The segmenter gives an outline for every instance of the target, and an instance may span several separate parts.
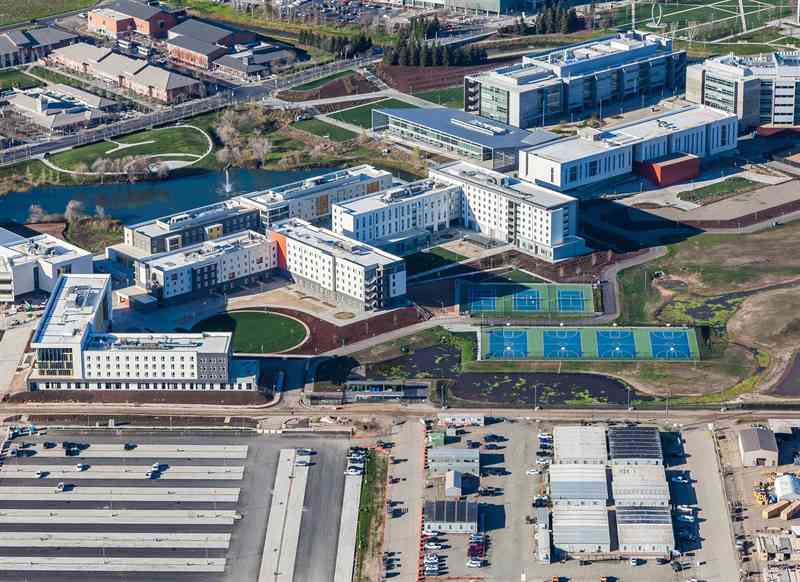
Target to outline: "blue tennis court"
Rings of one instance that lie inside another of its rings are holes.
[[[585,298],[583,293],[578,290],[565,290],[559,289],[557,293],[558,301],[558,310],[561,312],[581,312],[585,311]]]
[[[688,333],[685,331],[650,331],[650,340],[653,358],[658,359],[689,359],[693,356],[689,343]]]
[[[540,292],[536,289],[523,289],[514,293],[513,298],[513,308],[515,311],[526,312],[534,312],[541,311],[541,299]]]
[[[548,330],[543,332],[543,357],[550,359],[573,359],[582,357],[581,335],[580,331],[574,330],[556,330],[550,331]]]
[[[489,344],[488,357],[496,359],[517,359],[528,357],[527,342],[527,331],[513,330],[493,330],[488,333]]]
[[[636,356],[635,338],[633,332],[620,330],[599,330],[597,333],[597,338],[598,356],[602,359],[634,359]]]
[[[469,288],[469,308],[470,312],[494,312],[497,308],[497,298],[493,288]]]

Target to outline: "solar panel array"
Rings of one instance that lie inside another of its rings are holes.
[[[608,432],[608,437],[610,457],[612,461],[627,459],[639,459],[656,461],[660,463],[663,456],[659,431],[656,427],[638,426],[627,426],[623,427],[609,427]]]

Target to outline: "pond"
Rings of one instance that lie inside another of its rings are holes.
[[[310,170],[274,171],[239,169],[230,169],[231,192],[225,192],[225,172],[209,172],[161,181],[61,186],[42,186],[23,192],[13,192],[0,197],[0,222],[7,221],[27,222],[31,205],[40,205],[46,213],[63,213],[70,199],[82,202],[87,213],[93,213],[99,205],[107,214],[128,224],[186,210],[226,199],[236,195],[264,189],[333,171],[333,168],[315,168]]]
[[[431,347],[419,349],[408,355],[367,366],[367,376],[371,379],[404,378],[446,378],[450,380],[450,398],[479,403],[529,407],[540,406],[600,405],[617,406],[628,406],[628,388],[622,381],[599,374],[523,372],[513,373],[469,373],[460,371],[460,354],[458,349],[448,345],[437,345]],[[653,401],[652,397],[631,390],[630,400]]]

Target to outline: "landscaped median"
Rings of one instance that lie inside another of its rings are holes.
[[[379,558],[383,540],[383,527],[385,516],[384,507],[388,468],[388,460],[386,456],[371,450],[367,454],[364,477],[362,483],[356,541],[356,559],[353,581],[358,582],[365,582],[374,578],[368,576],[366,569],[366,561]]]
[[[747,192],[764,187],[765,185],[748,179],[734,176],[715,183],[692,190],[684,191],[678,194],[678,199],[701,205],[705,205],[720,201],[731,196]]]

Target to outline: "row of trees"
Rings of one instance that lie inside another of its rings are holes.
[[[576,31],[580,29],[582,25],[574,9],[568,9],[560,4],[559,5],[546,7],[544,11],[537,15],[532,25],[530,25],[521,18],[510,27],[505,31],[518,35],[551,34],[555,33],[568,34]]]
[[[304,30],[300,32],[298,40],[302,44],[315,47],[340,57],[348,58],[368,51],[373,45],[371,38],[362,33],[349,37],[337,35],[328,35]]]
[[[479,49],[473,46],[466,48],[452,48],[448,45],[444,46],[437,44],[419,44],[412,41],[409,45],[401,40],[397,45],[385,49],[383,63],[387,65],[416,66],[422,67],[437,66],[461,66],[483,64],[487,59],[486,49]]]
[[[417,18],[415,17],[409,19],[409,26],[400,31],[401,38],[409,38],[418,40],[435,38],[442,28],[438,18],[435,14],[431,20],[426,17]]]

